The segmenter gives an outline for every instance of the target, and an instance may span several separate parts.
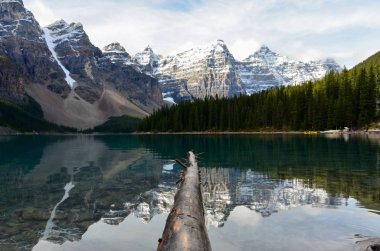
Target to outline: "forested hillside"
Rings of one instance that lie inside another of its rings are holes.
[[[183,102],[177,105],[163,108],[155,112],[149,117],[143,120],[140,126],[140,131],[246,131],[267,129],[272,130],[316,130],[339,129],[344,127],[357,128],[365,128],[376,119],[376,102],[379,96],[380,76],[380,54],[377,53],[349,71],[345,69],[341,72],[330,72],[322,80],[315,82],[308,82],[301,85],[275,88],[248,96],[241,96],[230,99],[222,98],[209,99]]]
[[[20,132],[76,132],[76,129],[56,125],[47,121],[43,117],[43,113],[39,104],[32,98],[28,96],[28,101],[24,104],[18,104],[10,101],[6,99],[0,98],[0,126],[8,127]]]

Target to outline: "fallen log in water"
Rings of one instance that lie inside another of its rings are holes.
[[[185,170],[180,187],[175,196],[175,200],[174,205],[167,219],[166,225],[161,239],[159,240],[158,251],[162,251],[166,250],[171,251],[210,251],[211,247],[208,236],[205,224],[204,211],[200,183],[200,176],[198,167],[195,156],[193,152],[189,152],[189,160],[190,166],[188,167],[178,161],[180,165],[184,167]]]

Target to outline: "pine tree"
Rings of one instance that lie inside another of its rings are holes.
[[[359,126],[368,126],[374,116],[373,112],[374,100],[372,97],[374,96],[375,90],[372,89],[373,84],[370,83],[370,79],[367,77],[367,73],[365,69],[364,68],[360,70],[360,71],[357,78],[357,83],[359,90],[359,115],[358,122]]]

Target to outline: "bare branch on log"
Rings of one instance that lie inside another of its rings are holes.
[[[182,167],[183,167],[186,171],[188,167],[179,160],[177,158],[175,161]]]

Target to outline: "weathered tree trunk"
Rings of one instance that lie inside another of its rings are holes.
[[[166,225],[161,239],[157,249],[159,251],[169,250],[170,251],[210,251],[211,247],[208,236],[205,224],[204,211],[200,183],[200,176],[195,156],[193,152],[189,152],[189,161],[190,165],[185,171],[181,185],[175,196],[175,200],[174,205],[167,219]]]

